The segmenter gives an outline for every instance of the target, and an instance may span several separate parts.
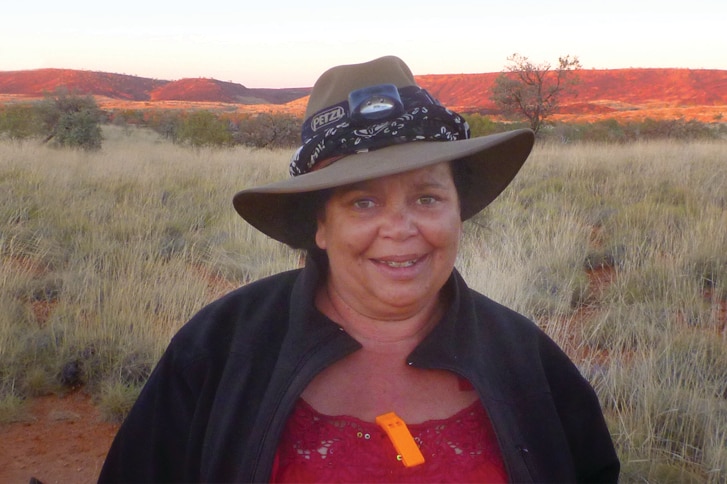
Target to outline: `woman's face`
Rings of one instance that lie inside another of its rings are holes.
[[[316,235],[316,244],[327,252],[330,266],[329,285],[350,307],[361,314],[380,319],[392,319],[403,318],[431,305],[451,273],[457,253],[462,227],[458,197],[449,163],[442,164],[338,188],[324,206],[324,211],[319,217]]]

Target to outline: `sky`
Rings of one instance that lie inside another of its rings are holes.
[[[655,68],[727,69],[727,0],[656,1],[648,0],[520,0],[516,2],[481,0],[370,0],[364,1],[220,0],[204,1],[104,0],[22,0],[0,7],[0,71],[46,68],[64,68],[117,73],[157,79],[212,78],[258,88],[311,87],[322,72],[335,65],[364,62],[383,55],[398,55],[409,65],[415,75],[499,72],[508,64],[507,57],[517,52],[535,63],[556,63],[561,55],[577,56],[585,69]]]

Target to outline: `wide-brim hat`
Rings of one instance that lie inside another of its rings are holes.
[[[316,214],[311,212],[310,198],[317,192],[358,182],[401,173],[445,162],[456,162],[468,182],[458,187],[462,221],[470,218],[491,203],[511,182],[529,155],[534,142],[534,133],[528,128],[469,139],[469,128],[462,117],[442,106],[415,83],[412,73],[400,58],[389,56],[361,64],[337,66],[325,72],[312,88],[303,126],[303,144],[296,152],[291,163],[291,178],[281,181],[240,191],[234,196],[233,203],[236,210],[246,221],[270,237],[297,248],[313,248]],[[398,109],[391,117],[369,120],[355,117],[357,108],[351,101],[359,91],[374,86],[382,86],[380,100],[392,94],[397,100],[383,103],[386,107],[396,104]],[[391,93],[393,85],[400,96]]]

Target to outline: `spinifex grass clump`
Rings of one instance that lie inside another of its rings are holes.
[[[576,213],[565,210],[554,210],[550,213],[532,213],[525,216],[520,207],[504,202],[490,208],[488,212],[467,223],[457,266],[472,287],[509,306],[529,316],[536,318],[565,315],[570,313],[573,294],[581,290],[586,283],[586,278],[581,265],[586,254],[589,229],[579,218]]]
[[[723,482],[727,477],[727,364],[727,336],[724,308],[727,285],[727,147],[724,142],[663,142],[624,144],[539,144],[512,186],[484,212],[466,224],[457,266],[472,287],[531,317],[568,351],[594,386],[604,408],[624,468],[622,482]],[[270,240],[240,220],[230,203],[237,189],[285,177],[290,151],[190,150],[162,141],[145,130],[107,130],[102,152],[59,152],[28,143],[0,143],[0,330],[0,420],[22,419],[22,397],[80,387],[100,400],[103,415],[112,420],[122,419],[173,333],[204,304],[239,285],[300,264],[300,254]]]

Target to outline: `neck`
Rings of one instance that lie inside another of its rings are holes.
[[[316,297],[316,305],[321,312],[338,324],[367,350],[375,353],[407,355],[420,343],[437,323],[443,314],[443,306],[438,298],[423,305],[416,310],[402,314],[388,315],[384,317],[368,314],[358,311],[346,302],[330,283],[325,283],[319,290]]]

